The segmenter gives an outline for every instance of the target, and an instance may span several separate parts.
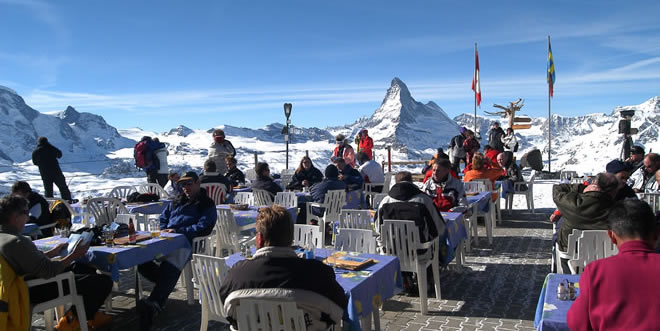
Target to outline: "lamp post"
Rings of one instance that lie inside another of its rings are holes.
[[[284,138],[286,143],[286,161],[285,163],[287,171],[288,169],[289,147],[289,133],[290,124],[291,122],[289,118],[291,113],[292,108],[292,104],[290,103],[284,103],[284,113],[286,117],[286,121],[285,134]]]

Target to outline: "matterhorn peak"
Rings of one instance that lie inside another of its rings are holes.
[[[402,80],[397,77],[394,77],[391,82],[391,85],[383,101],[384,104],[388,100],[397,100],[404,103],[413,99],[406,85]]]

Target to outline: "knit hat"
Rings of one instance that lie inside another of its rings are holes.
[[[614,174],[618,173],[622,171],[628,171],[632,170],[632,167],[628,164],[622,161],[618,160],[613,160],[606,165],[606,171],[609,173]]]
[[[339,172],[336,166],[334,165],[328,165],[325,170],[324,174],[326,178],[338,178]]]
[[[337,142],[343,142],[345,140],[345,136],[343,134],[339,134],[335,137]]]

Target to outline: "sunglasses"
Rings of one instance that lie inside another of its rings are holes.
[[[183,187],[191,186],[193,185],[193,181],[183,181],[178,183]]]

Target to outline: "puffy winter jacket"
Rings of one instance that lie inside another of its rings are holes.
[[[458,158],[462,158],[465,157],[465,150],[463,146],[465,140],[465,136],[462,135],[464,134],[460,134],[453,137],[450,142],[450,146],[449,146],[452,151],[451,156]]]
[[[307,169],[301,169],[300,171],[296,171],[293,176],[292,181],[287,185],[287,189],[292,190],[301,190],[303,186],[303,181],[305,180],[309,181],[310,186],[323,180],[323,175],[320,170],[312,166],[311,168]]]
[[[0,330],[13,331],[21,331],[30,329],[30,306],[28,290],[23,276],[18,276],[7,262],[4,257],[0,255]]]
[[[359,150],[360,152],[364,152],[368,156],[370,160],[373,159],[372,150],[374,145],[373,140],[371,137],[367,136],[363,136],[360,140],[359,146]]]
[[[218,143],[214,141],[210,146],[208,150],[208,157],[214,161],[216,165],[216,171],[223,174],[227,172],[226,162],[225,158],[230,155],[235,157],[236,152],[234,147],[230,141],[225,139],[222,143]]]
[[[172,203],[168,205],[159,218],[161,229],[174,229],[176,233],[183,234],[191,242],[196,237],[209,235],[214,227],[217,220],[217,216],[216,207],[213,201],[207,195],[206,190],[200,188],[199,194],[191,200],[184,194],[179,195]]]
[[[340,157],[344,159],[345,163],[352,166],[353,167],[355,167],[355,152],[351,145],[346,142],[344,144],[340,146],[336,146],[333,152],[332,157],[336,158]],[[330,159],[333,160],[332,158]]]
[[[38,144],[32,154],[32,161],[34,165],[38,166],[41,175],[44,176],[53,178],[62,174],[59,164],[58,159],[62,157],[62,152],[57,148],[52,145],[48,142]]]
[[[488,134],[489,138],[489,145],[500,152],[504,151],[504,149],[503,144],[501,139],[505,134],[502,128],[498,127],[497,129],[491,129]]]

